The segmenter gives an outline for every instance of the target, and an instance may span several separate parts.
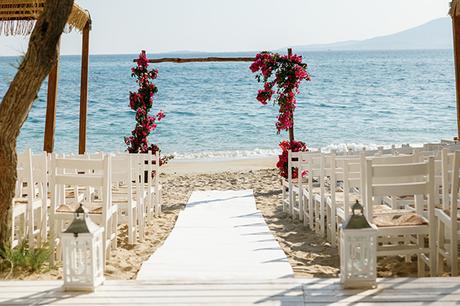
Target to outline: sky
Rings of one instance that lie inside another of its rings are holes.
[[[93,26],[90,38],[90,54],[134,54],[144,49],[151,53],[157,53],[181,50],[219,52],[271,50],[292,46],[352,40],[359,40],[398,32],[447,15],[449,0],[75,0],[79,5],[89,10],[93,21]],[[3,33],[0,37],[0,55],[19,55],[27,50],[27,37],[5,37]],[[76,30],[63,36],[61,47],[61,54],[81,54],[81,34]]]

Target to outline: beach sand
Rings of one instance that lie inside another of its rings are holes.
[[[282,211],[280,181],[277,170],[273,168],[275,158],[262,158],[253,160],[211,161],[196,162],[188,161],[173,161],[162,169],[161,180],[163,187],[162,201],[163,205],[163,214],[152,224],[147,225],[147,229],[145,242],[132,246],[127,244],[126,226],[122,224],[119,228],[121,233],[118,248],[113,251],[107,263],[106,279],[134,279],[141,265],[164,241],[172,229],[179,213],[183,208],[193,190],[226,190],[253,189],[258,209],[262,212],[270,229],[287,255],[297,277],[337,277],[339,272],[339,259],[337,248],[333,248],[324,238],[319,236],[303,226],[302,222],[293,219]],[[417,276],[416,261],[405,263],[403,259],[393,257],[379,259],[378,272],[379,277],[406,276]],[[59,267],[46,272],[30,274],[26,273],[20,273],[11,277],[19,279],[60,279],[63,271]]]

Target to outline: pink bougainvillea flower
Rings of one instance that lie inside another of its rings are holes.
[[[155,150],[155,152],[161,152],[156,144],[149,145],[148,140],[149,136],[157,127],[156,120],[159,121],[166,116],[162,110],[155,116],[148,115],[153,105],[153,98],[158,89],[152,81],[158,76],[158,70],[154,69],[148,70],[149,61],[145,53],[143,51],[139,56],[137,62],[137,66],[131,69],[132,77],[136,78],[136,82],[140,88],[135,92],[130,92],[129,97],[129,107],[136,112],[135,118],[136,122],[135,128],[131,131],[131,136],[125,137],[124,141],[127,146],[127,151],[131,153],[145,153],[149,150]],[[170,157],[160,158],[160,164],[165,164]]]
[[[303,63],[301,56],[294,54],[290,56],[267,52],[262,52],[257,54],[254,61],[249,68],[251,72],[256,73],[256,79],[260,82],[264,83],[263,89],[258,90],[256,98],[259,102],[265,105],[269,101],[273,99],[275,104],[279,104],[279,114],[275,125],[278,133],[284,130],[287,130],[293,126],[293,119],[296,102],[295,94],[299,93],[299,86],[303,80],[310,81],[310,76],[307,71],[307,64]]]

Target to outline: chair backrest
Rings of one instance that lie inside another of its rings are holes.
[[[387,196],[406,196],[411,195],[415,196],[415,208],[417,213],[422,214],[425,207],[424,206],[423,196],[427,196],[427,206],[429,219],[433,221],[434,215],[434,158],[430,157],[425,161],[417,162],[403,163],[399,156],[386,159],[386,163],[382,163],[380,159],[366,159],[366,214],[368,220],[372,220],[373,212],[373,198]]]
[[[142,184],[139,184],[141,195],[145,189],[150,200],[152,196],[152,188],[155,188],[155,190],[158,190],[159,180],[160,171],[159,170],[160,165],[159,154],[158,152],[154,153],[150,150],[146,153],[138,153],[138,158],[139,172]]]
[[[30,201],[34,199],[36,195],[35,184],[34,180],[33,171],[32,152],[30,148],[23,152],[18,154],[17,161],[17,174],[16,197],[22,198],[25,197]]]
[[[358,158],[354,157],[346,159],[341,159],[340,161],[343,173],[343,181],[344,203],[344,207],[345,221],[350,217],[351,207],[353,204],[350,198],[350,191],[353,190],[354,192],[359,191],[362,200],[365,196],[365,173],[364,169],[365,165],[365,155],[361,154]]]
[[[57,202],[61,200],[57,195],[61,186],[70,186],[75,187],[77,191],[79,187],[84,187],[88,189],[92,188],[99,188],[100,192],[99,196],[102,202],[102,214],[106,215],[112,203],[111,198],[111,173],[110,169],[111,163],[111,156],[107,155],[102,159],[94,159],[94,160],[79,158],[71,158],[59,157],[53,154],[51,158],[49,172],[50,179],[51,201],[52,206],[51,213],[55,212],[59,204],[67,204]],[[92,206],[92,197],[85,197],[84,202],[84,206]]]
[[[131,204],[133,197],[133,192],[137,185],[133,185],[139,181],[139,167],[138,158],[137,154],[123,153],[117,153],[112,156],[111,163],[111,173],[112,183],[114,187],[119,187],[123,185],[127,187],[127,193],[122,193],[118,196],[124,198],[128,201],[128,204]],[[139,194],[140,193],[136,193],[136,199]]]
[[[32,154],[31,159],[32,157],[32,174],[35,185],[36,184],[38,195],[42,200],[44,204],[44,206],[47,201],[48,195],[48,180],[49,182],[48,173],[48,156],[46,152],[42,152],[37,154]]]

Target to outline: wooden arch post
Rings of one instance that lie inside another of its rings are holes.
[[[91,29],[91,22],[89,19],[83,30],[82,41],[82,49],[81,72],[80,102],[79,141],[79,154],[84,154],[86,150],[86,141],[87,119],[88,92],[88,78],[89,56],[89,33]]]
[[[459,140],[460,138],[460,66],[460,16],[457,15],[456,10],[452,8],[451,10],[452,24],[453,39],[454,57],[455,72],[456,90],[456,99],[457,121],[457,134],[456,139]]]
[[[289,129],[289,140],[291,144],[294,140],[294,113],[292,113],[292,119],[291,117],[292,125]],[[292,55],[292,48],[289,48],[287,49],[288,53],[288,57],[289,59]]]

